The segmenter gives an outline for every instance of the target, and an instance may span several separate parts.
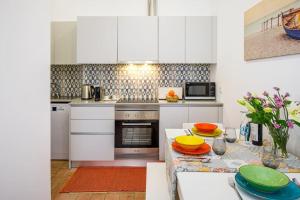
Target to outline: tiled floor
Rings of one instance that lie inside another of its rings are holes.
[[[90,192],[82,193],[59,193],[65,183],[69,180],[76,169],[69,169],[68,166],[68,162],[66,161],[52,161],[51,164],[51,187],[52,199],[59,200],[144,200],[145,198],[145,193],[141,192],[124,192],[102,193],[88,193]]]

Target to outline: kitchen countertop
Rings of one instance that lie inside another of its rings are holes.
[[[59,97],[51,97],[51,103],[68,103],[73,102],[71,101],[75,98],[79,98],[77,97],[70,97],[60,96],[62,97],[57,98]]]
[[[105,101],[94,101],[93,99],[89,100],[83,100],[79,98],[78,98],[70,100],[70,104],[73,106],[86,105],[116,105],[114,104],[123,105],[152,105],[171,106],[175,106],[173,105],[180,106],[194,106],[192,105],[199,106],[217,106],[222,107],[223,105],[223,103],[215,101],[187,101],[181,100],[175,103],[171,102],[172,103],[165,101],[167,100],[159,100],[159,102],[157,103],[115,103],[118,102],[113,100]]]

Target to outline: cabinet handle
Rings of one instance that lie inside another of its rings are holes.
[[[150,126],[153,124],[149,123],[122,123],[123,126],[140,126],[138,125],[143,126]]]
[[[71,135],[114,135],[114,133],[92,133],[78,132],[72,132]]]

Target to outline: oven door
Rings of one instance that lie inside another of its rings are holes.
[[[145,157],[148,155],[154,155],[156,158],[158,155],[158,151],[159,143],[158,139],[159,133],[159,120],[116,120],[115,125],[115,148],[116,158],[119,155],[136,155],[140,154],[140,156]],[[133,157],[137,159],[137,156]]]

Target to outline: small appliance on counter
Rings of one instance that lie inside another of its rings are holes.
[[[103,100],[105,93],[104,88],[102,87],[97,86],[99,87],[95,87],[95,101],[98,101]]]
[[[215,82],[187,82],[185,83],[184,94],[184,98],[187,100],[216,100],[216,89]]]
[[[94,86],[93,86],[89,84],[84,84],[83,86],[82,84],[81,93],[81,99],[86,100],[92,99],[94,95],[95,91],[95,90]]]

